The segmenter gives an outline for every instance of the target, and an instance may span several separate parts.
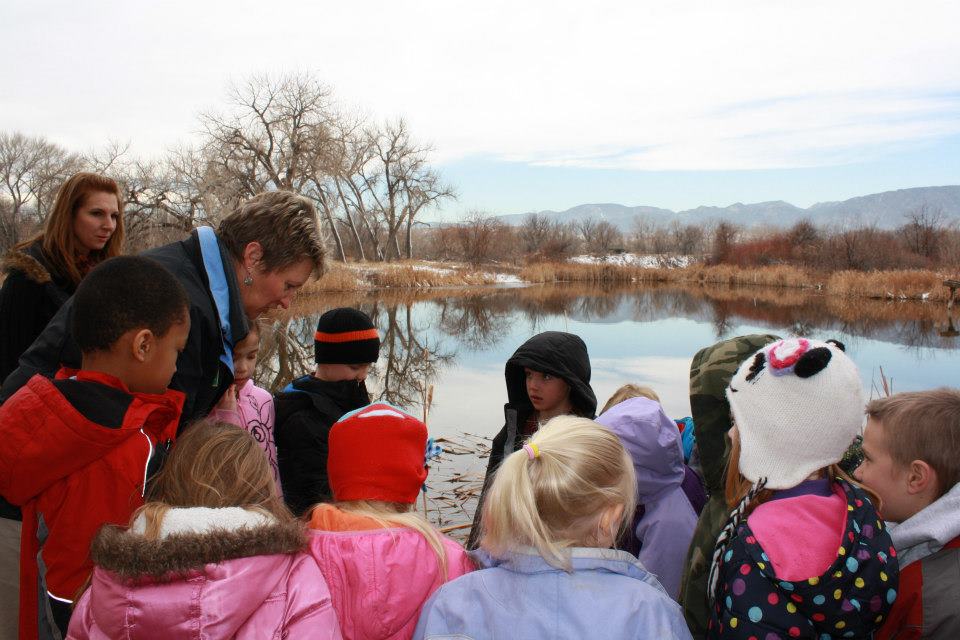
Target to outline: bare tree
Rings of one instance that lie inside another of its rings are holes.
[[[739,234],[739,229],[731,223],[724,221],[720,221],[716,226],[713,233],[711,261],[715,264],[728,261],[732,256],[732,250]]]
[[[456,227],[457,239],[464,259],[474,265],[479,265],[489,261],[494,248],[495,242],[500,233],[503,226],[503,222],[485,213],[475,211],[468,214],[465,220]]]
[[[431,149],[413,140],[403,120],[373,127],[362,118],[344,115],[334,108],[331,91],[307,73],[278,76],[256,76],[232,88],[226,108],[201,114],[202,137],[197,146],[173,149],[161,159],[145,161],[129,157],[127,144],[112,142],[82,158],[42,139],[13,134],[0,135],[0,245],[5,247],[19,240],[25,231],[39,223],[47,213],[57,188],[69,174],[84,167],[112,176],[121,184],[126,204],[126,222],[132,244],[138,248],[189,232],[198,224],[213,223],[254,194],[273,189],[289,189],[313,200],[341,260],[347,260],[348,248],[362,260],[370,255],[382,260],[413,256],[414,229],[425,210],[456,195],[428,162]]]
[[[639,253],[648,253],[653,250],[651,240],[657,228],[656,224],[643,215],[636,215],[633,221],[630,237],[633,250]]]
[[[52,206],[57,191],[64,180],[83,167],[81,157],[41,137],[31,137],[15,132],[0,134],[0,178],[2,190],[0,194],[0,246],[5,250],[20,240],[24,234],[40,225]]]
[[[606,220],[581,219],[573,224],[573,228],[579,236],[585,250],[595,255],[605,255],[622,242],[622,234],[616,227]]]
[[[572,223],[573,227],[579,237],[585,251],[591,251],[596,232],[597,222],[590,218],[583,218]]]
[[[411,139],[405,121],[390,122],[367,132],[374,154],[374,162],[366,165],[361,171],[361,176],[386,231],[385,248],[382,259],[401,258],[404,252],[407,258],[412,258],[412,228],[419,213],[429,206],[455,196],[454,190],[442,182],[439,175],[426,163],[431,149],[427,146],[415,144]],[[400,241],[401,229],[405,235],[405,250],[401,252]]]
[[[525,217],[520,227],[519,234],[523,249],[525,254],[530,255],[538,252],[549,238],[551,230],[551,223],[545,215],[533,213]]]
[[[942,209],[923,204],[906,214],[907,224],[902,227],[903,237],[909,249],[914,253],[927,259],[934,260],[938,259],[943,232],[946,226],[945,216]]]
[[[701,252],[704,236],[704,232],[702,227],[697,225],[684,225],[675,220],[670,224],[670,232],[672,236],[674,244],[674,250],[679,253],[685,255],[693,255]]]
[[[336,239],[341,257],[343,252],[330,207],[332,195],[326,184],[335,163],[336,149],[333,133],[338,118],[331,105],[331,90],[307,74],[293,74],[276,77],[256,76],[231,90],[229,108],[225,113],[209,112],[201,116],[205,140],[197,152],[180,158],[182,164],[172,167],[175,176],[201,186],[203,207],[213,206],[218,212],[232,210],[242,201],[261,191],[276,189],[293,190],[313,200],[327,221],[327,227]]]

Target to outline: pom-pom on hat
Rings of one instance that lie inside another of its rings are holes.
[[[364,364],[376,362],[379,353],[380,341],[377,330],[367,315],[352,308],[343,307],[329,310],[319,318],[315,338],[315,361],[319,364]]]
[[[740,474],[755,484],[765,477],[767,489],[786,489],[797,485],[817,470],[839,461],[862,427],[864,414],[863,390],[857,367],[844,352],[843,345],[835,341],[822,342],[800,338],[792,338],[771,343],[743,362],[730,382],[727,395],[740,440]]]
[[[335,501],[369,500],[409,504],[414,503],[427,476],[425,457],[427,445],[427,428],[422,421],[387,403],[374,403],[347,414],[334,424],[329,435],[329,450],[327,466],[329,482]]]

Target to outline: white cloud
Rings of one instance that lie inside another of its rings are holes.
[[[236,2],[88,3],[19,1],[5,4],[0,36],[0,54],[9,62],[0,69],[4,127],[49,134],[72,145],[93,145],[109,137],[133,140],[140,150],[158,150],[195,132],[197,111],[222,102],[226,83],[262,71],[309,70],[331,84],[343,100],[379,116],[405,115],[419,136],[434,142],[439,160],[476,154],[540,164],[643,169],[732,169],[810,166],[846,162],[883,152],[890,145],[911,144],[960,132],[960,41],[954,36],[960,8],[955,2],[787,2],[783,0],[647,3],[489,0],[483,3],[370,1],[362,3]]]

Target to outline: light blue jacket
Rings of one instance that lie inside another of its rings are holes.
[[[644,569],[635,557],[626,552],[608,549],[576,548],[571,551],[573,571],[569,573],[551,566],[530,548],[495,558],[480,550],[472,555],[481,569],[462,576],[441,587],[424,605],[414,636],[415,640],[431,639],[486,640],[605,638],[610,640],[631,639],[687,640],[691,638],[679,606],[665,593],[655,577]]]

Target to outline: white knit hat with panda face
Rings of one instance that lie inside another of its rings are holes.
[[[730,382],[727,395],[740,438],[740,473],[754,484],[765,478],[767,489],[787,489],[797,485],[816,471],[839,461],[862,427],[864,416],[864,396],[857,367],[844,352],[841,343],[792,338],[771,343],[743,362]]]

